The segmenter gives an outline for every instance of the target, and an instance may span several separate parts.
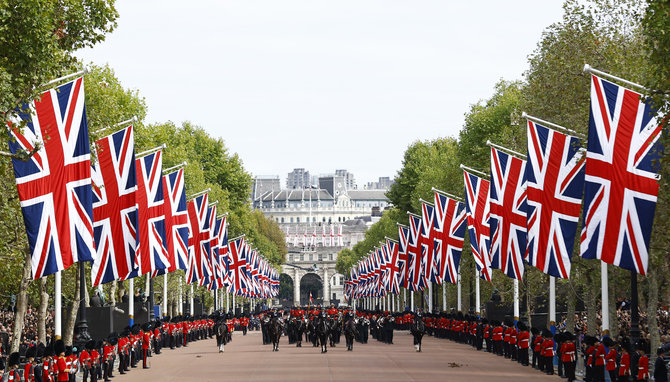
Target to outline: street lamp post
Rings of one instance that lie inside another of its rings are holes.
[[[76,334],[75,338],[75,342],[81,344],[88,342],[91,338],[88,332],[88,328],[86,315],[85,296],[86,287],[85,276],[85,262],[79,262],[79,281],[80,297],[78,315],[78,320],[76,324],[75,330]]]

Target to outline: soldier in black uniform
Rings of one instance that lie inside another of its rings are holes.
[[[388,344],[393,344],[393,330],[394,320],[391,314],[388,314],[385,318],[383,326],[384,336],[385,341],[384,342]]]

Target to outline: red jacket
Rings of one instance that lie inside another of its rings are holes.
[[[604,366],[605,364],[605,360],[606,352],[605,348],[603,344],[601,344],[597,347],[595,357],[595,365],[598,366]]]
[[[554,355],[554,343],[552,339],[550,338],[546,338],[542,343],[542,350],[541,352],[544,357],[553,357]]]
[[[649,372],[648,368],[649,360],[647,356],[646,355],[642,355],[639,360],[638,367],[638,369],[637,380],[641,380],[648,379],[649,377]]]
[[[538,335],[535,339],[533,343],[534,347],[534,352],[539,352],[541,351],[541,347],[543,340],[543,338],[542,337]]]
[[[612,370],[616,370],[617,365],[616,364],[617,353],[615,349],[613,347],[609,352],[606,357],[606,370],[610,371]]]
[[[624,353],[621,357],[618,375],[622,376],[626,376],[630,375],[630,358],[628,353]]]
[[[492,340],[495,341],[499,341],[503,339],[503,334],[502,327],[495,327],[493,330],[493,336]]]
[[[24,367],[24,381],[27,382],[34,382],[34,376],[33,367],[32,363],[26,363],[26,365]]]
[[[561,358],[562,362],[566,363],[569,362],[575,362],[576,358],[576,348],[574,343],[572,342],[564,342],[561,347]]]
[[[517,338],[517,342],[520,349],[525,349],[529,348],[530,342],[530,333],[527,331],[524,331],[520,332]]]
[[[143,334],[142,349],[146,350],[149,349],[150,342],[151,340],[151,336],[149,332],[147,332]]]
[[[57,379],[58,382],[65,382],[69,381],[69,373],[65,370],[69,370],[68,369],[66,361],[64,357],[59,357],[57,361],[58,374]]]

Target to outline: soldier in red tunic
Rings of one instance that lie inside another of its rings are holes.
[[[152,324],[148,323],[143,327],[144,331],[142,335],[142,351],[143,369],[148,369],[147,360],[151,346],[152,335],[151,330],[151,325]]]
[[[544,370],[546,374],[553,375],[554,373],[553,359],[554,357],[554,347],[553,334],[549,330],[545,328],[542,332],[544,340],[541,347],[541,354],[544,359],[543,363],[545,368]]]
[[[541,344],[543,340],[541,336],[538,328],[531,328],[531,333],[533,334],[532,343],[533,354],[532,361],[532,367],[537,369],[542,370],[543,368],[542,358],[540,356],[540,352]]]
[[[6,373],[7,377],[6,382],[22,382],[21,373],[19,370],[20,362],[20,353],[16,352],[9,355],[8,362],[8,370]]]
[[[637,375],[636,381],[641,382],[639,381],[644,381],[644,382],[648,381],[649,375],[649,360],[646,354],[646,343],[641,339],[636,350],[639,355]]]
[[[530,334],[527,326],[523,322],[519,321],[517,325],[519,332],[517,338],[518,355],[518,359],[519,363],[525,366],[529,366],[529,353],[528,353],[530,345]]]
[[[27,349],[25,354],[26,362],[24,366],[24,382],[36,382],[34,378],[34,371],[35,367],[33,363],[35,359],[37,347],[32,345],[31,347]]]
[[[54,347],[57,358],[56,362],[57,366],[57,382],[69,382],[69,373],[70,369],[68,368],[67,363],[65,357],[65,346],[62,340],[57,340]]]
[[[574,342],[574,336],[571,332],[566,332],[562,334],[563,339],[563,343],[560,350],[563,366],[565,371],[565,375],[569,382],[575,381],[576,377],[575,375],[576,359],[576,348]]]
[[[620,349],[622,354],[619,363],[618,373],[618,377],[617,382],[628,382],[630,374],[630,346],[627,341],[623,341]]]
[[[603,337],[603,343],[609,350],[605,358],[606,365],[606,369],[610,377],[610,381],[616,381],[617,377],[617,367],[616,363],[617,359],[616,343],[609,337]]]

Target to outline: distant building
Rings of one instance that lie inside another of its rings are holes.
[[[379,177],[379,180],[376,182],[368,182],[366,189],[369,190],[389,190],[392,185],[395,182],[389,177]]]
[[[355,180],[353,173],[352,173],[345,169],[340,169],[335,171],[335,175],[340,176],[344,178],[344,183],[347,190],[352,190],[357,189],[356,183]]]
[[[281,191],[280,177],[275,175],[276,176],[258,176],[254,179],[252,191],[252,200],[254,200],[258,197],[268,192],[273,192],[277,193]]]
[[[293,171],[288,173],[287,178],[287,189],[294,189],[311,188],[311,180],[310,176],[309,171],[307,171],[303,168],[295,168]]]

